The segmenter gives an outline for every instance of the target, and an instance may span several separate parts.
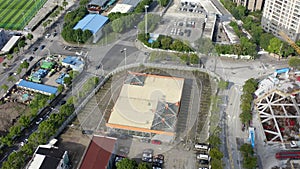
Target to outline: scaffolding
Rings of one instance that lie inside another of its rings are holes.
[[[294,139],[299,137],[299,128],[300,108],[299,110],[300,102],[300,94],[298,93],[289,94],[280,92],[281,91],[274,90],[256,102],[256,108],[260,117],[261,123],[266,141],[270,143],[273,142],[285,142],[289,140]]]

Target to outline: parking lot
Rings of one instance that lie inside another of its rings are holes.
[[[160,34],[171,36],[174,38],[182,39],[183,40],[187,40],[190,42],[192,42],[198,39],[201,35],[203,31],[203,25],[205,18],[205,16],[193,17],[174,17],[166,15],[165,15],[161,22],[153,33]]]
[[[197,13],[204,14],[205,16],[206,12],[204,9],[202,5],[194,3],[186,2],[181,2],[178,9],[181,13],[182,12]]]

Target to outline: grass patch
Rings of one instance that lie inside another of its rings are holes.
[[[47,0],[37,0],[39,1],[33,0],[28,0],[24,1],[16,0],[9,0],[11,1],[5,0],[0,0],[0,18],[2,18],[0,21],[0,27],[5,29],[9,29],[18,30],[23,29],[28,22],[32,19],[40,8],[44,5]]]

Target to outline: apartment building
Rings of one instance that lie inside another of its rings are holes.
[[[299,40],[300,36],[300,0],[265,0],[264,9],[263,8],[262,26],[264,30],[271,33],[280,38],[279,32],[282,31],[287,35],[294,41],[295,41]]]
[[[241,5],[245,6],[248,10],[252,11],[261,10],[263,9],[264,0],[232,0],[239,5]]]

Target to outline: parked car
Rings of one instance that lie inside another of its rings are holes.
[[[40,48],[40,50],[43,50],[45,47],[45,45],[41,45]]]
[[[39,118],[36,122],[37,125],[41,123],[43,119],[44,118]]]
[[[35,47],[31,50],[34,52],[38,50],[38,47]]]
[[[34,59],[33,55],[32,57],[31,55],[28,60],[30,62]]]
[[[66,102],[65,100],[61,100],[59,103],[59,105],[63,105],[67,103]]]
[[[153,155],[153,150],[151,149],[145,149],[143,152],[142,157],[142,161],[146,162],[150,162],[151,164]]]
[[[157,140],[152,140],[151,143],[154,144],[160,145],[161,143],[161,141]]]
[[[210,164],[209,163],[209,161],[207,160],[199,160],[199,164],[206,165]]]
[[[8,76],[12,76],[14,73],[15,72],[10,72],[9,71]]]
[[[82,134],[93,134],[93,131],[91,130],[84,130],[83,129]]]

